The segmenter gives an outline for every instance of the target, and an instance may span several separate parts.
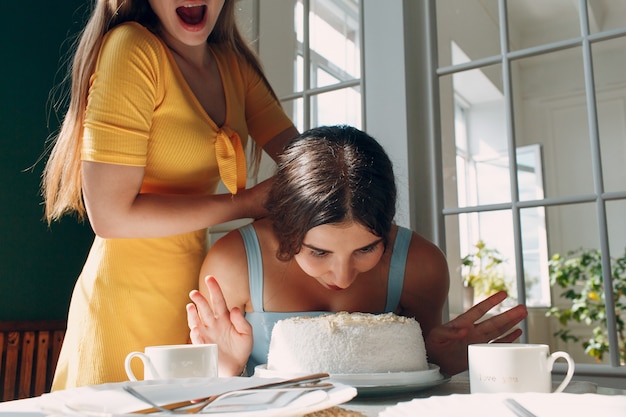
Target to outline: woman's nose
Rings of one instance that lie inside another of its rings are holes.
[[[343,261],[336,264],[334,269],[334,285],[344,289],[350,286],[354,279],[355,271],[353,267],[350,262]]]

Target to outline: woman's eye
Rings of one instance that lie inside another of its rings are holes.
[[[361,253],[370,253],[374,251],[378,247],[379,243],[376,243],[376,244],[363,248],[362,248],[358,251]]]
[[[310,253],[312,256],[317,257],[322,257],[327,255],[328,253],[327,251],[315,250],[311,250]]]

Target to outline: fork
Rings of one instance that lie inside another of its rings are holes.
[[[138,399],[152,406],[153,408],[133,412],[133,414],[148,414],[159,411],[170,414],[198,414],[209,406],[229,397],[241,394],[252,394],[260,392],[274,392],[278,395],[290,391],[300,391],[297,397],[290,399],[289,403],[307,391],[320,390],[327,390],[335,386],[331,383],[316,383],[314,384],[304,384],[279,388],[246,389],[238,390],[233,390],[204,399],[194,403],[187,401],[161,406],[139,392],[130,386],[124,386],[123,389]],[[218,407],[232,407],[232,405],[226,406],[215,406]],[[268,403],[273,402],[272,398]],[[257,407],[263,403],[258,403]]]
[[[150,414],[160,411],[168,413],[191,414],[199,413],[203,408],[222,397],[229,395],[234,392],[258,390],[274,388],[285,388],[289,387],[298,388],[304,388],[308,386],[318,388],[332,386],[332,384],[319,384],[320,381],[330,378],[328,373],[320,373],[266,384],[240,389],[228,391],[201,399],[194,402],[188,400],[169,404],[159,405],[143,395],[129,385],[123,387],[127,392],[144,402],[152,406],[151,408],[134,411],[132,414]],[[182,410],[178,409],[193,406],[193,407]]]
[[[150,399],[139,392],[133,388],[129,385],[124,385],[123,388],[124,390],[136,398],[150,405],[158,411],[162,411],[166,413],[173,413],[173,411],[167,408],[165,408],[157,404]]]
[[[226,411],[230,412],[237,411],[248,411],[261,410],[273,408],[280,408],[295,401],[307,393],[314,391],[324,391],[324,398],[328,397],[327,391],[335,386],[327,382],[326,384],[320,384],[301,386],[252,390],[232,391],[207,405],[203,403],[202,407],[194,407],[189,414],[210,413],[216,412],[219,413]],[[249,404],[242,403],[224,404],[218,402],[222,400],[243,394],[253,394],[259,392],[274,393],[268,400],[256,402]],[[290,391],[292,395],[285,395]]]

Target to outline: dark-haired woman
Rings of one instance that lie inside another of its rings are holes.
[[[517,339],[522,331],[518,329],[506,333],[527,315],[526,309],[521,305],[482,322],[475,324],[486,312],[506,298],[506,292],[498,293],[449,323],[442,325],[442,316],[449,285],[449,276],[445,257],[435,245],[418,234],[394,224],[396,193],[392,164],[381,146],[366,133],[348,126],[313,128],[292,141],[281,156],[267,205],[268,217],[229,233],[215,243],[207,255],[201,270],[199,291],[192,291],[187,309],[191,339],[195,343],[217,343],[219,347],[220,376],[237,375],[266,361],[272,327],[278,320],[296,315],[314,315],[340,311],[377,313],[390,312],[414,318],[420,323],[425,338],[429,361],[439,365],[444,373],[454,374],[467,369],[467,344],[495,340],[507,342]]]

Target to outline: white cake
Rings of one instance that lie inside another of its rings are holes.
[[[316,317],[303,316],[277,321],[272,332],[267,363],[268,370],[292,373],[310,373],[325,372],[333,374],[378,373],[427,370],[428,366],[424,341],[419,323],[412,318],[403,317],[391,313],[383,314],[353,313],[340,312]]]

